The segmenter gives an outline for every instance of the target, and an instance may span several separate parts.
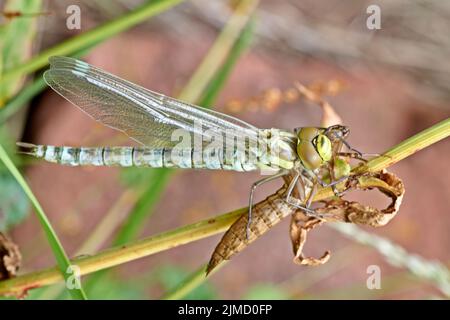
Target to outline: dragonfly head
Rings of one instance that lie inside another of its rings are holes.
[[[311,170],[317,169],[332,159],[332,142],[328,134],[327,129],[323,128],[310,127],[296,128],[295,132],[298,138],[297,149],[297,154],[305,168]]]
[[[342,141],[346,139],[350,131],[348,127],[347,126],[339,125],[334,125],[329,127],[324,130],[324,134],[333,142]]]

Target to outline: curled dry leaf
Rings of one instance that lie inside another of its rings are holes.
[[[293,260],[296,264],[313,266],[320,265],[325,263],[329,260],[330,256],[330,251],[326,251],[321,258],[303,257],[303,248],[306,242],[308,233],[309,231],[325,222],[324,220],[308,217],[301,211],[296,211],[292,216],[291,221],[290,234],[292,242],[294,254],[294,258]]]
[[[292,216],[290,233],[295,257],[293,262],[303,265],[319,265],[327,262],[330,257],[330,251],[326,251],[321,258],[304,257],[302,252],[306,241],[308,232],[314,228],[326,222],[344,222],[353,223],[375,227],[386,225],[397,213],[401,204],[405,190],[402,182],[398,177],[391,173],[384,171],[374,173],[369,173],[359,176],[355,176],[347,180],[346,187],[352,190],[370,190],[375,188],[387,196],[392,200],[387,208],[380,210],[376,208],[364,205],[358,202],[345,200],[341,198],[335,198],[330,200],[322,201],[324,205],[320,208],[316,209],[317,213],[323,214],[324,219],[319,219],[305,216],[304,212],[298,211]]]
[[[0,280],[10,279],[16,275],[21,263],[21,255],[19,251],[18,246],[9,239],[3,234],[0,231]]]
[[[381,210],[368,206],[366,206],[354,201],[348,201],[341,198],[323,201],[324,206],[318,209],[318,213],[322,213],[326,216],[325,221],[335,221],[348,222],[376,227],[383,226],[387,224],[397,213],[402,202],[405,190],[402,182],[395,174],[385,171],[369,173],[349,179],[346,184],[346,188],[354,190],[370,190],[375,188],[390,198],[391,202],[387,208]]]

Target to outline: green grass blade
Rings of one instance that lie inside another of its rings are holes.
[[[203,59],[197,70],[186,85],[180,95],[180,99],[192,102],[197,101],[204,93],[208,84],[215,76],[218,67],[224,64],[231,50],[240,36],[244,28],[248,23],[249,17],[256,7],[259,1],[257,0],[244,0],[240,1],[233,14],[230,18],[215,42],[208,52],[207,56]]]
[[[360,170],[368,170],[375,172],[392,165],[401,160],[415,153],[420,150],[433,144],[450,136],[450,118],[448,118],[434,125],[403,141],[380,156],[370,160],[365,166],[362,166]]]
[[[244,52],[250,46],[255,23],[254,19],[251,19],[242,31],[240,36],[228,55],[227,59],[220,69],[217,71],[215,76],[208,86],[201,100],[201,105],[207,107],[213,105],[218,95],[228,79],[237,62]]]
[[[46,84],[43,78],[41,76],[25,87],[14,97],[6,104],[4,108],[0,109],[0,124],[4,122],[13,115],[17,112],[24,106],[32,99],[46,88]]]
[[[5,70],[10,70],[21,64],[27,58],[30,53],[30,48],[36,38],[37,25],[36,19],[2,19],[0,26],[0,79]],[[42,0],[33,1],[23,0],[6,0],[0,6],[0,10],[12,12],[40,12],[42,9]],[[22,77],[18,77],[0,85],[0,110],[10,98],[19,91],[23,81]]]
[[[23,107],[29,102],[37,95],[41,93],[47,86],[43,78],[42,74],[39,74],[33,82],[22,88],[20,92],[10,100],[8,102],[4,107],[0,109],[0,124],[6,121]],[[79,51],[69,56],[77,58],[84,56],[89,53],[92,48],[96,46],[100,42],[95,42],[87,48]]]
[[[177,287],[172,291],[164,296],[161,300],[177,300],[186,296],[190,292],[200,285],[205,277],[205,273],[207,265],[206,264],[202,266],[188,277]]]
[[[119,245],[132,240],[139,234],[142,229],[142,227],[152,211],[153,206],[155,205],[164,189],[166,184],[169,179],[171,171],[170,169],[160,169],[152,175],[152,181],[144,191],[135,205],[133,210],[130,215],[131,218],[127,220],[117,234],[112,245]]]
[[[15,166],[2,145],[0,145],[0,159],[22,188],[30,200],[36,211],[37,216],[43,228],[52,250],[60,270],[66,281],[70,281],[70,274],[66,272],[66,271],[71,264],[58,238],[42,208],[23,177]],[[87,298],[82,288],[79,289],[75,288],[70,290],[68,289],[73,299],[85,299]]]
[[[48,57],[56,55],[69,55],[79,50],[84,49],[93,44],[102,41],[139,23],[152,16],[159,14],[164,11],[167,10],[183,1],[184,0],[158,0],[156,1],[149,1],[145,4],[125,15],[119,18],[104,24],[98,27],[74,37],[42,52],[37,56],[22,64],[17,66],[11,70],[5,72],[0,80],[0,87],[18,77],[34,72],[48,64]]]

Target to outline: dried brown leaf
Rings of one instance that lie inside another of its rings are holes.
[[[291,219],[290,234],[292,242],[294,254],[294,263],[301,265],[306,265],[313,266],[320,265],[325,263],[329,260],[330,256],[330,251],[326,251],[321,258],[304,257],[303,252],[303,248],[306,242],[308,233],[313,229],[326,221],[314,218],[308,217],[301,211],[298,211],[294,214],[293,214]]]
[[[290,234],[294,252],[294,262],[298,264],[315,266],[327,262],[330,257],[330,251],[326,251],[324,255],[320,258],[316,258],[304,257],[302,252],[306,241],[308,232],[314,228],[326,222],[342,222],[353,223],[375,227],[383,226],[387,224],[397,213],[401,204],[405,190],[402,181],[395,175],[386,171],[365,174],[364,175],[351,177],[346,183],[346,188],[353,190],[370,190],[375,188],[387,196],[392,200],[388,207],[382,210],[353,201],[348,201],[341,198],[335,198],[321,202],[325,205],[315,210],[316,212],[323,215],[323,219],[319,219],[305,216],[304,212],[298,211],[292,216]]]
[[[16,275],[19,268],[21,264],[21,255],[18,246],[9,239],[3,234],[0,231],[0,280],[10,279]]]

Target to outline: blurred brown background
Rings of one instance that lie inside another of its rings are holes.
[[[381,9],[381,30],[368,30],[366,8],[372,1],[267,1],[260,3],[253,46],[240,60],[220,96],[216,109],[227,112],[223,106],[232,99],[247,99],[271,88],[287,89],[297,81],[303,84],[341,80],[347,89],[338,95],[327,98],[351,129],[349,142],[363,152],[381,152],[450,115],[449,94],[449,27],[450,5],[443,1],[376,1]],[[319,257],[326,248],[333,252],[329,264],[315,268],[294,265],[288,233],[288,221],[284,221],[236,257],[210,280],[221,298],[241,298],[256,284],[273,284],[291,298],[414,298],[443,297],[441,292],[427,281],[418,279],[402,268],[393,267],[373,248],[361,245],[326,226],[313,231],[307,243],[306,253]],[[186,82],[214,40],[230,13],[227,1],[196,0],[184,3],[144,24],[98,46],[84,59],[88,62],[147,88],[174,96]],[[450,259],[450,233],[448,164],[450,145],[446,139],[402,161],[389,169],[404,180],[406,193],[399,215],[387,226],[377,230],[365,228],[370,232],[380,235],[429,260],[437,260],[448,266]],[[119,170],[114,168],[72,168],[44,163],[34,163],[26,172],[32,188],[47,213],[70,255],[77,250],[125,189],[119,178]],[[246,206],[251,183],[259,178],[257,174],[208,171],[178,170],[172,178],[140,237],[147,236]],[[23,141],[54,145],[91,146],[128,143],[113,131],[99,125],[53,92],[49,89],[31,105]],[[140,2],[136,1],[48,1],[50,16],[40,19],[40,37],[44,48],[76,33],[64,28],[65,7],[76,2],[82,9],[82,31],[122,14]],[[117,267],[113,272],[118,278],[129,279],[171,263],[193,271],[207,261],[219,239],[219,235]],[[270,111],[263,108],[245,109],[233,115],[260,127],[290,128],[320,124],[320,110],[314,105],[300,101]],[[24,271],[51,266],[54,262],[36,217],[30,215],[26,222],[16,228],[11,235],[20,246],[24,257]],[[366,286],[368,265],[380,265],[382,272],[382,290],[368,290]],[[382,207],[387,201],[380,196],[359,194],[355,197]],[[257,200],[276,190],[279,182],[258,189]],[[158,289],[148,287],[148,297],[157,297]]]

